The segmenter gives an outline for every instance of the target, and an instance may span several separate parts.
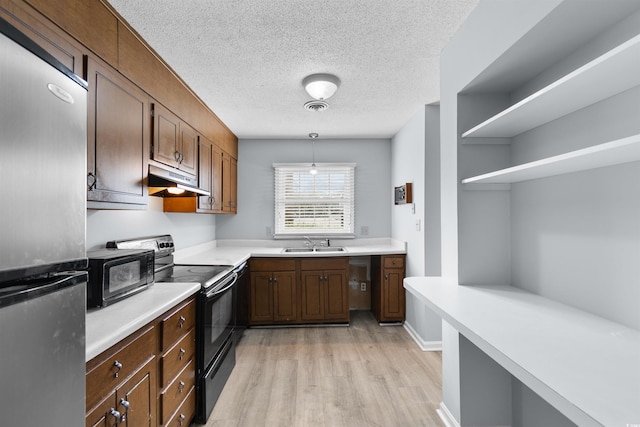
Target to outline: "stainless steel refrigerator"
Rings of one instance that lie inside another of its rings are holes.
[[[86,271],[86,255],[85,251],[87,96],[85,83],[10,25],[0,18],[0,365],[0,426],[80,426],[85,424],[85,341]]]

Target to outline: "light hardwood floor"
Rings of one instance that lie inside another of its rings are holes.
[[[402,326],[379,326],[369,311],[351,312],[351,325],[347,327],[334,327],[251,329],[246,331],[237,348],[237,364],[205,427],[243,427],[247,426],[288,427],[333,427],[380,426],[384,427],[443,426],[435,411],[441,400],[441,352],[422,352]]]

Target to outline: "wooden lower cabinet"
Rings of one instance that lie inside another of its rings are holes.
[[[156,412],[156,376],[157,367],[155,354],[156,342],[155,327],[148,325],[87,364],[86,404],[87,408],[86,426],[111,426],[117,423],[130,426],[155,426]]]
[[[348,257],[334,257],[332,258],[252,258],[250,264],[249,324],[254,325],[320,323],[341,323],[349,321],[348,283],[347,278]]]
[[[386,255],[384,256],[373,256],[371,262],[372,272],[372,306],[374,315],[378,322],[404,322],[406,315],[405,307],[406,301],[405,290],[403,285],[403,281],[405,276],[405,255]]]
[[[188,426],[195,414],[195,299],[192,297],[167,312],[87,363],[86,390],[86,426],[109,426],[119,425],[133,427],[146,426],[150,427],[174,425]]]
[[[255,258],[250,261],[250,325],[259,325],[281,323],[296,323],[298,319],[297,290],[296,281],[295,260],[289,259]]]
[[[333,258],[305,258],[300,260],[301,312],[301,320],[308,322],[349,322],[348,284],[347,279],[348,258],[335,257]]]

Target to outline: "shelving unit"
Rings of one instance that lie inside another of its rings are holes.
[[[609,166],[640,160],[640,135],[633,136],[574,151],[528,163],[468,178],[462,180],[462,184],[507,184],[547,177],[568,173]]]
[[[483,287],[457,286],[436,277],[405,278],[405,288],[424,302],[473,343],[524,384],[546,400],[569,419],[581,426],[625,426],[640,420],[640,370],[637,363],[640,358],[640,332],[549,299],[508,286]]]
[[[498,57],[477,65],[476,74],[454,86],[452,77],[446,87],[457,87],[456,93],[444,95],[458,107],[442,116],[452,124],[443,142],[457,144],[457,226],[448,234],[459,243],[447,261],[456,260],[455,283],[443,283],[437,278],[406,278],[405,289],[441,316],[448,328],[443,336],[443,357],[451,367],[442,378],[456,398],[444,401],[461,425],[624,425],[640,421],[640,369],[640,319],[634,306],[640,295],[640,288],[634,285],[640,271],[636,255],[640,234],[640,182],[638,178],[640,163],[640,8],[623,12],[624,5],[607,5],[618,13],[607,22],[603,3],[584,5],[565,2],[515,41]],[[600,28],[576,25],[589,15],[593,20],[604,19]],[[465,57],[461,47],[460,57],[449,65],[462,67]],[[550,40],[561,38],[567,44],[547,47]],[[549,84],[540,80],[544,75],[561,77]],[[510,94],[525,93],[515,101]],[[569,17],[577,22],[575,26],[565,21]]]
[[[512,137],[570,113],[624,91],[640,84],[640,34],[552,83],[462,134],[462,138],[475,137],[483,138],[490,137]]]

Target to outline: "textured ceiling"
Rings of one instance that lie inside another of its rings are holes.
[[[239,138],[304,138],[311,132],[318,132],[321,138],[350,138],[391,137],[416,113],[419,107],[439,100],[439,53],[479,0],[183,0],[108,0],[112,5],[165,60]],[[321,72],[336,74],[343,82],[336,94],[328,100],[329,109],[322,112],[309,112],[302,105],[310,99],[300,82],[307,75]]]

